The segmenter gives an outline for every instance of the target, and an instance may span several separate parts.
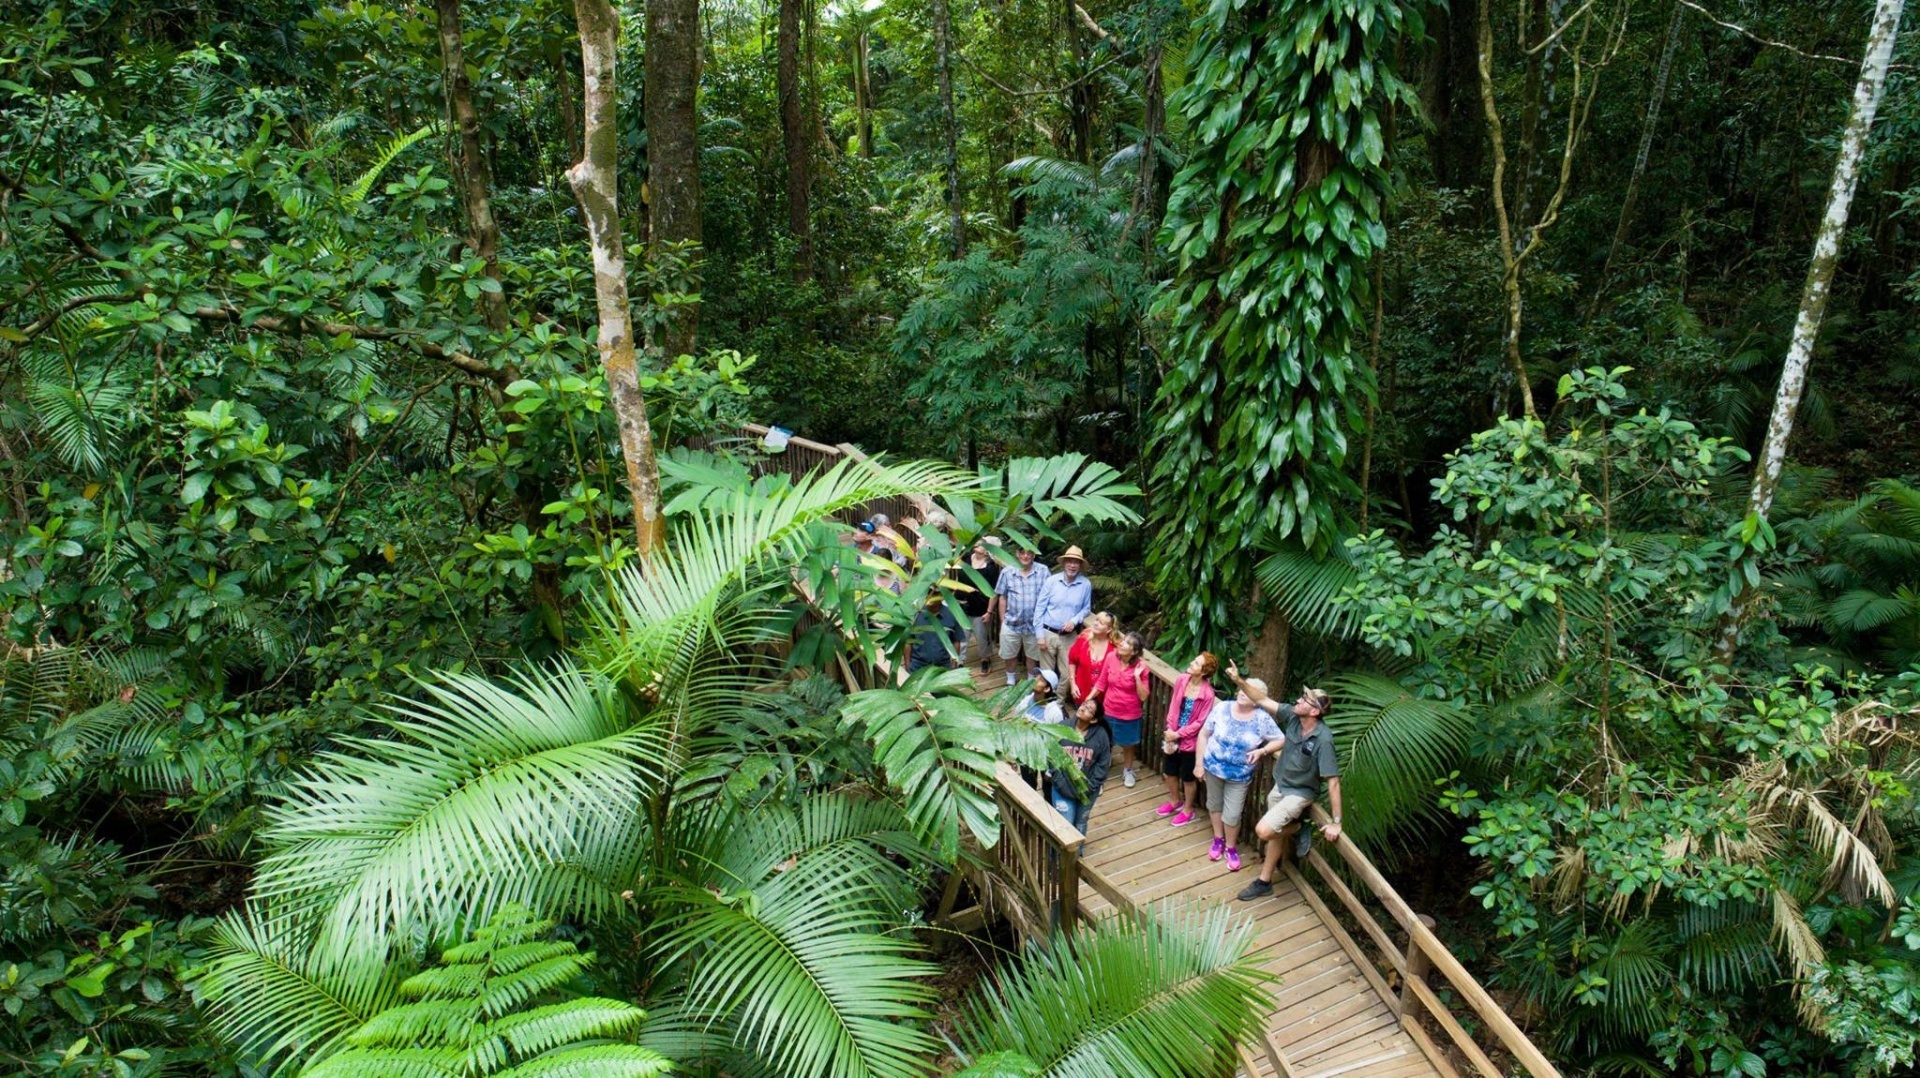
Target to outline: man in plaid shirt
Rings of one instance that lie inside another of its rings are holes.
[[[1033,550],[1021,549],[1017,551],[1017,566],[1003,567],[993,602],[1001,616],[1000,656],[1006,664],[1006,684],[1013,685],[1017,679],[1014,662],[1023,652],[1027,661],[1027,677],[1037,676],[1040,656],[1035,615],[1042,590],[1050,575],[1046,565],[1036,563]],[[991,620],[995,611],[990,607],[987,617]]]

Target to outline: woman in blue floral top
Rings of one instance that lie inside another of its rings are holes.
[[[1230,871],[1239,871],[1243,864],[1237,847],[1243,810],[1259,749],[1284,737],[1271,714],[1256,706],[1248,691],[1242,688],[1233,701],[1216,703],[1199,734],[1196,753],[1195,779],[1204,779],[1207,787],[1207,804],[1214,836],[1207,856],[1214,861],[1225,859]],[[1265,695],[1266,685],[1258,679],[1248,679],[1246,684]]]

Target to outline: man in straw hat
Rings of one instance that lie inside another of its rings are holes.
[[[1303,857],[1310,836],[1308,814],[1323,784],[1329,793],[1332,822],[1325,830],[1327,840],[1337,842],[1341,834],[1342,804],[1339,769],[1332,733],[1321,721],[1331,704],[1327,692],[1307,687],[1292,705],[1278,703],[1253,681],[1243,678],[1234,663],[1228,663],[1227,675],[1257,706],[1273,715],[1284,737],[1248,754],[1250,763],[1261,757],[1278,757],[1273,768],[1274,785],[1269,794],[1267,810],[1255,827],[1255,835],[1266,844],[1262,872],[1237,897],[1250,901],[1273,893],[1272,882],[1282,856],[1281,834],[1288,825],[1298,822],[1302,828],[1296,841],[1296,856]]]
[[[1060,557],[1060,568],[1050,576],[1041,590],[1035,617],[1044,664],[1059,674],[1063,687],[1072,685],[1068,653],[1082,625],[1092,612],[1093,592],[1090,580],[1084,576],[1085,558],[1079,546],[1070,546]]]

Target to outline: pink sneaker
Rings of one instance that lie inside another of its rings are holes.
[[[1208,854],[1209,861],[1220,861],[1226,848],[1223,838],[1215,837],[1212,841]]]
[[[1172,815],[1181,808],[1181,803],[1176,801],[1170,801],[1157,807],[1156,811],[1156,815],[1162,817]]]
[[[1174,816],[1171,822],[1171,826],[1176,827],[1183,826],[1191,821],[1194,817],[1193,813],[1183,809]]]
[[[1229,871],[1236,872],[1241,870],[1242,864],[1239,852],[1237,847],[1231,847],[1226,850],[1225,855]]]

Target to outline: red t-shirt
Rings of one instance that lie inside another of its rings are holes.
[[[1071,698],[1076,701],[1084,700],[1093,688],[1100,665],[1092,655],[1089,636],[1081,634],[1069,648],[1068,661],[1071,673]],[[1110,640],[1106,646],[1105,654],[1111,656],[1115,649]]]

